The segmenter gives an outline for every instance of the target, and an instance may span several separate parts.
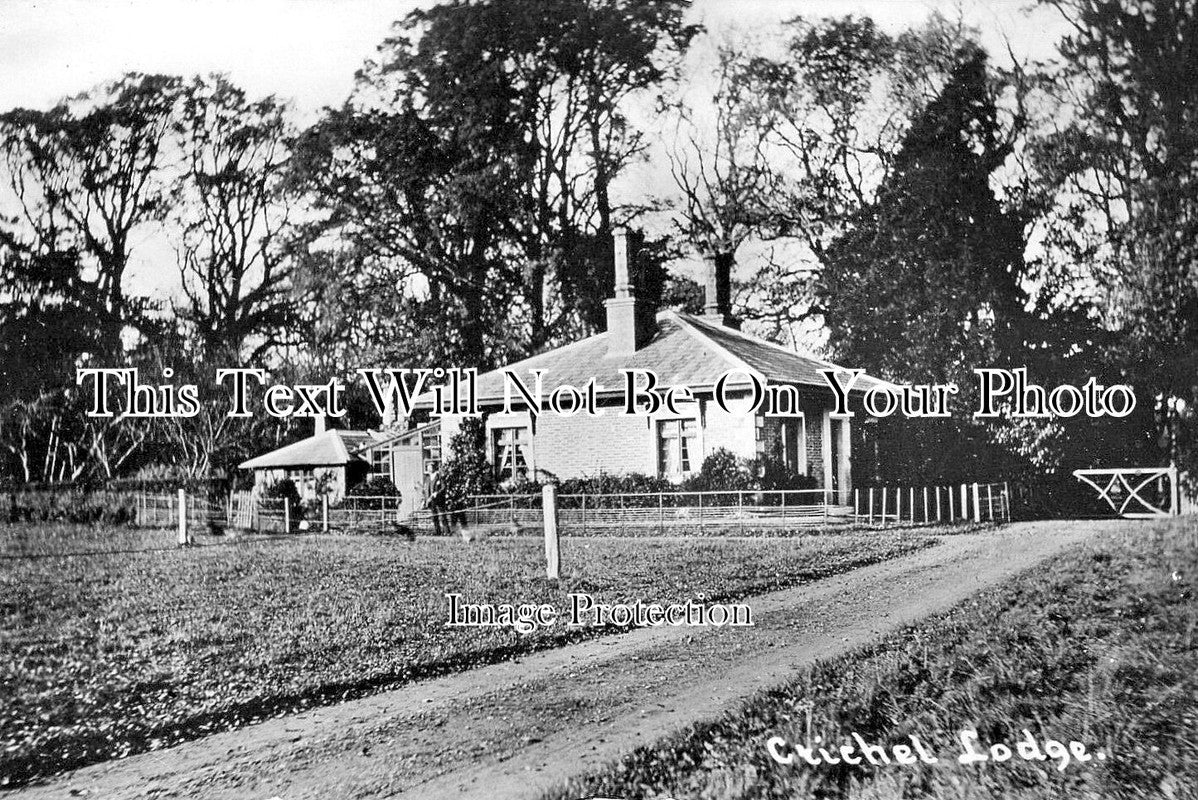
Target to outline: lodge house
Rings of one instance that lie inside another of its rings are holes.
[[[730,280],[708,261],[705,311],[700,317],[669,309],[655,313],[638,298],[631,281],[627,232],[615,232],[615,295],[606,301],[606,331],[478,376],[476,400],[485,417],[487,457],[500,481],[520,477],[557,479],[599,474],[643,473],[680,481],[699,469],[705,457],[722,447],[743,458],[774,457],[792,471],[811,476],[817,487],[833,490],[829,502],[845,505],[851,494],[852,420],[832,417],[833,395],[820,371],[835,366],[742,332],[729,312]],[[312,445],[301,442],[246,462],[241,467],[256,470],[260,484],[285,473],[309,492],[315,484],[311,476],[317,468],[340,470],[335,492],[371,474],[390,476],[403,495],[404,510],[414,512],[420,507],[423,485],[462,420],[451,414],[428,420],[431,398],[417,399],[412,420],[394,420],[385,432],[324,432],[331,454],[320,467],[298,461],[311,459]],[[532,381],[532,370],[542,370],[544,397],[561,385],[581,386],[596,378],[601,415],[531,414],[517,401],[505,412],[505,368]],[[652,415],[622,415],[625,368],[654,371],[661,386],[687,386],[695,399]],[[763,410],[748,411],[751,374],[766,386],[793,386],[800,405],[795,415],[770,416]],[[726,410],[713,401],[716,380],[728,373]],[[877,382],[863,375],[853,386],[854,394],[866,391]]]

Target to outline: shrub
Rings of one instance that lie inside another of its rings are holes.
[[[448,445],[448,453],[442,465],[440,473],[445,493],[445,506],[451,510],[460,510],[468,507],[468,497],[473,494],[487,494],[495,492],[495,482],[491,465],[487,462],[485,447],[485,421],[481,418],[468,417],[462,420],[459,431],[450,438]]]
[[[680,488],[665,479],[638,473],[616,475],[601,473],[595,475],[561,481],[558,485],[559,494],[569,494],[588,495],[590,503],[601,503],[611,506],[643,507],[655,505],[656,501],[651,497],[632,497],[599,499],[594,495],[674,493]]]
[[[374,476],[355,485],[347,491],[347,496],[364,497],[401,497],[401,492],[390,479],[383,476]]]
[[[285,500],[289,501],[290,507],[296,518],[302,518],[302,503],[300,494],[294,481],[289,478],[284,478],[267,486],[264,492],[266,498],[280,501]]]
[[[706,458],[701,466],[699,473],[688,479],[684,484],[684,491],[724,491],[751,490],[757,488],[756,476],[751,470],[750,462],[738,457],[723,447],[713,452]]]
[[[667,480],[639,473],[632,473],[616,475],[600,473],[596,475],[569,479],[558,483],[559,492],[563,494],[602,494],[676,492],[676,487]]]
[[[371,498],[366,500],[357,500],[353,506],[360,509],[374,509],[393,508],[398,502],[401,497],[401,492],[390,479],[382,476],[374,476],[351,487],[346,493],[346,498]],[[388,498],[395,498],[394,502]]]

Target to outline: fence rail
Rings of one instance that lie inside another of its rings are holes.
[[[849,493],[820,489],[807,490],[731,490],[696,492],[573,494],[555,495],[558,524],[563,532],[584,535],[621,530],[636,532],[688,529],[703,533],[713,532],[732,533],[806,525],[841,525],[849,523],[852,513]],[[507,495],[471,495],[464,519],[468,526],[540,528],[544,520],[541,494]]]

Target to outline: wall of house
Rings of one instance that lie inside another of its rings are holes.
[[[312,468],[314,480],[300,487],[302,499],[307,500],[317,499],[313,489],[322,476],[327,476],[329,495],[330,502],[335,502],[345,497],[346,489],[345,468],[334,466]],[[255,470],[254,475],[255,481],[253,491],[256,496],[262,496],[271,486],[288,477],[289,470],[281,468]]]
[[[639,416],[623,415],[618,407],[606,407],[602,416],[595,417],[583,415],[564,417],[553,414],[539,415],[533,441],[533,461],[538,472],[562,478],[576,477],[582,475],[636,473],[656,474],[655,421]],[[502,418],[491,417],[488,426],[504,424]]]
[[[757,423],[755,415],[748,410],[748,397],[729,403],[729,409],[725,410],[713,401],[706,401],[703,415],[705,420],[701,435],[701,443],[704,456],[709,455],[719,449],[723,448],[739,457],[750,459],[756,458],[758,452]]]
[[[691,466],[697,472],[705,457],[721,447],[744,459],[760,458],[778,451],[782,419],[749,412],[733,403],[727,411],[708,399],[680,404],[678,415],[663,413],[650,417],[622,414],[619,406],[605,405],[599,417],[580,414],[569,418],[546,412],[538,417],[528,459],[540,477],[570,478],[584,475],[640,473],[657,475],[657,422],[681,417],[699,420],[698,453]],[[826,433],[839,434],[837,421],[825,419],[832,398],[816,394],[803,394],[800,407],[805,427],[806,470],[820,488],[828,484],[825,463],[829,457]],[[529,414],[522,412],[492,413],[487,416],[487,447],[492,447],[492,431],[501,427],[530,426]],[[442,447],[447,452],[449,439],[459,428],[461,417],[442,417]]]

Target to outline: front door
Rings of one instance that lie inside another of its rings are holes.
[[[396,445],[394,449],[395,483],[401,494],[400,518],[405,519],[410,517],[423,506],[424,482],[422,453],[419,443],[405,445]]]

